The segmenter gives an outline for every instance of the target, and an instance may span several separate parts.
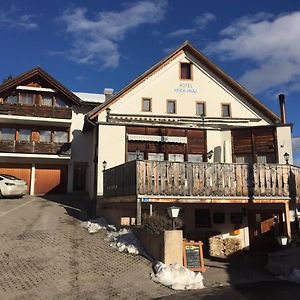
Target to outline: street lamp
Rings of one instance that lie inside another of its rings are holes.
[[[289,164],[289,155],[290,157],[289,153],[285,152],[284,155],[283,155],[287,165]]]
[[[175,218],[177,218],[180,210],[181,209],[180,207],[172,206],[170,207],[168,207],[167,210],[169,217],[172,218],[172,226],[173,230],[177,229],[175,227]]]
[[[102,163],[103,169],[103,171],[105,171],[107,164],[108,163],[104,160]]]

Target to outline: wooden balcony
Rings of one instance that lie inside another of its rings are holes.
[[[47,154],[51,155],[70,156],[71,154],[71,143],[58,143],[36,142],[13,141],[12,141],[0,141],[0,152],[10,153],[14,153],[37,154]]]
[[[300,196],[300,168],[289,165],[267,164],[240,164],[218,163],[198,163],[158,161],[132,161],[104,171],[104,198],[134,195],[141,198],[164,198],[168,197],[179,198],[214,199],[212,198],[229,199],[243,199],[247,201],[255,199],[291,199]]]
[[[72,112],[71,108],[68,107],[64,108],[62,107],[48,106],[32,105],[20,104],[0,103],[0,114],[11,115],[23,116],[34,117],[57,118],[60,119],[71,119],[72,117]]]

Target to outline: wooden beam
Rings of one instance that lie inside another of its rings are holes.
[[[286,228],[285,227],[287,237],[288,237],[290,241],[291,238],[291,227],[290,220],[289,207],[289,203],[287,202],[285,202],[284,207],[285,222]]]
[[[97,197],[97,200],[101,202],[102,203],[132,203],[136,202],[137,196],[135,195],[129,195],[131,196],[126,196],[108,197]]]

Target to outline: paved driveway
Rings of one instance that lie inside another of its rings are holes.
[[[174,291],[152,282],[148,277],[152,267],[147,260],[141,257],[120,253],[110,247],[108,242],[104,241],[105,233],[101,232],[94,235],[88,234],[86,230],[80,226],[80,222],[85,216],[81,207],[75,199],[64,199],[63,204],[58,202],[59,198],[45,199],[37,197],[26,197],[22,199],[0,199],[0,299],[110,299],[149,299],[174,293]]]

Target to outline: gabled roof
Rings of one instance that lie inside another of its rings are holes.
[[[37,66],[37,67],[20,75],[15,78],[11,80],[7,81],[1,85],[0,86],[0,94],[21,84],[25,81],[30,79],[37,75],[48,82],[51,86],[73,102],[74,103],[81,106],[81,102],[80,98],[73,93],[50,75],[39,66]]]
[[[174,59],[184,51],[189,53],[193,56],[199,61],[209,70],[217,77],[219,78],[234,90],[270,120],[275,123],[280,122],[280,118],[271,110],[254,96],[246,89],[236,81],[228,75],[208,58],[197,49],[193,46],[187,41],[179,47],[152,67],[129,84],[112,97],[107,101],[90,111],[87,116],[90,120],[94,120],[98,115],[98,114],[104,110],[112,104],[120,99],[124,95],[128,92],[146,79],[154,73],[162,68],[167,63]]]

